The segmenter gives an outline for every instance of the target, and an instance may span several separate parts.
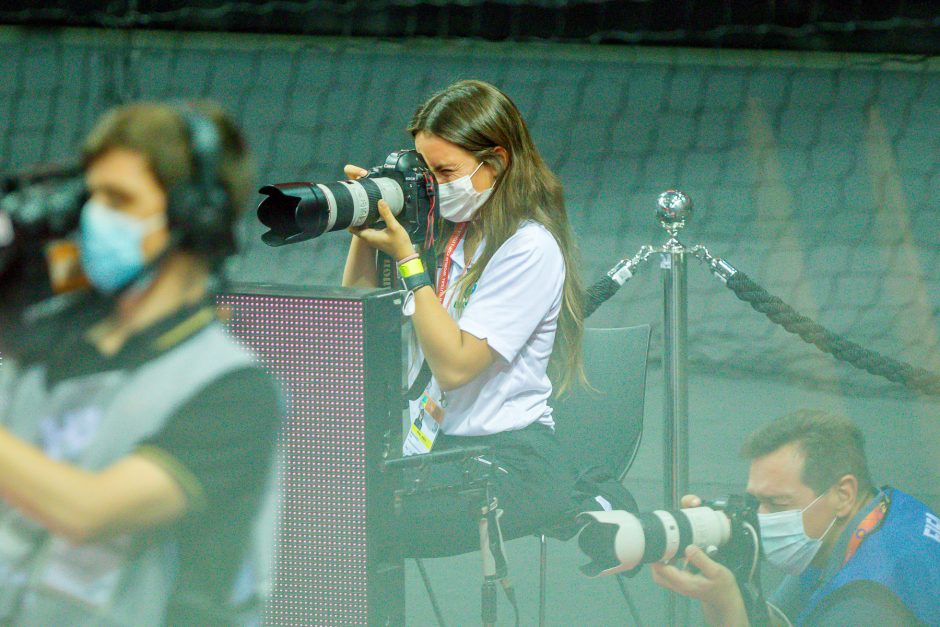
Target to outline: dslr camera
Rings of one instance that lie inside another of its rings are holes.
[[[324,233],[359,226],[375,226],[380,222],[377,206],[379,200],[384,199],[395,216],[416,243],[421,242],[433,231],[437,215],[437,183],[421,156],[414,150],[401,150],[390,153],[382,165],[371,168],[366,176],[360,179],[323,183],[295,182],[266,185],[258,191],[266,196],[257,207],[257,218],[270,230],[262,235],[262,240],[272,247],[300,242],[317,237]]]
[[[753,497],[733,495],[723,500],[706,501],[702,506],[671,511],[660,510],[637,514],[619,510],[584,512],[577,517],[583,525],[578,540],[581,551],[591,558],[593,562],[581,567],[582,572],[591,577],[633,570],[646,563],[669,560],[683,555],[686,546],[697,545],[733,571],[740,566],[749,572],[759,555],[759,525],[757,515],[757,504]]]
[[[0,176],[0,280],[6,281],[5,275],[8,269],[25,259],[30,264],[41,257],[42,248],[48,240],[65,236],[77,227],[82,206],[87,197],[87,193],[79,162],[59,164],[40,164],[23,171]]]
[[[32,310],[32,306],[45,301],[54,294],[53,287],[68,285],[72,275],[57,273],[61,281],[54,286],[53,277],[47,255],[47,243],[66,236],[78,226],[81,208],[88,196],[80,165],[76,162],[34,165],[22,171],[0,175],[0,353],[12,354],[35,344],[39,331],[33,326],[26,327],[26,312]]]
[[[583,524],[578,539],[579,547],[593,562],[579,568],[590,577],[618,573],[635,574],[642,564],[682,557],[687,546],[695,545],[703,549],[711,558],[727,567],[734,575],[752,626],[769,624],[768,612],[761,588],[759,572],[760,538],[756,499],[751,496],[732,495],[724,499],[703,502],[703,506],[672,511],[659,510],[635,515],[625,511],[595,511],[579,514],[578,521]]]
[[[21,247],[40,244],[47,239],[64,236],[77,226],[81,208],[87,197],[87,192],[79,163],[36,165],[26,171],[0,176],[0,247],[15,244]]]

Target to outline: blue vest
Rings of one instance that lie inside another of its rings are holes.
[[[929,625],[940,625],[940,519],[924,503],[896,489],[886,487],[885,492],[890,496],[890,507],[881,527],[865,539],[849,562],[813,594],[795,621],[796,625],[803,624],[824,599],[845,585],[857,581],[869,581],[882,585],[894,594],[920,620]]]

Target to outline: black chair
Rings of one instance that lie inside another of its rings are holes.
[[[583,340],[584,365],[589,386],[577,385],[552,403],[559,443],[577,470],[598,465],[610,475],[622,481],[633,461],[639,448],[642,432],[650,329],[649,324],[631,327],[585,329]],[[540,532],[539,625],[545,625],[547,537],[552,535],[552,529]]]
[[[586,328],[583,337],[583,361],[589,386],[576,384],[559,398],[550,401],[555,419],[555,429],[566,458],[572,462],[576,470],[598,466],[620,482],[625,476],[638,450],[642,433],[648,349],[650,336],[649,324],[631,327],[609,328]],[[546,591],[547,536],[569,538],[572,520],[563,520],[557,527],[536,532],[540,540],[539,609],[539,625],[544,626]],[[443,626],[444,620],[422,560],[415,559],[417,566],[438,622]],[[398,463],[409,464],[416,460],[404,458]]]

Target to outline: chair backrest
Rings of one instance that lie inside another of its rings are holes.
[[[590,387],[577,384],[559,398],[553,399],[552,405],[559,442],[569,459],[579,468],[596,464],[607,468],[612,476],[622,479],[633,460],[642,434],[650,325],[640,325],[632,327],[585,329],[583,341],[584,366]]]

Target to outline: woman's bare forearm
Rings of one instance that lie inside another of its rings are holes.
[[[342,287],[378,287],[375,249],[370,246],[358,237],[354,236],[351,242],[342,278]]]

